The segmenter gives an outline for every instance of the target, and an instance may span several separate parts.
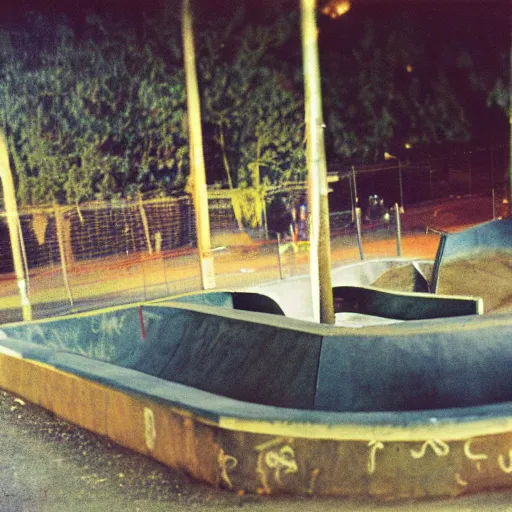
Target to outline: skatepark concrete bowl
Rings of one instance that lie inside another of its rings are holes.
[[[216,291],[26,323],[0,326],[0,387],[21,396],[74,423],[111,438],[114,442],[186,471],[199,480],[236,491],[270,494],[368,495],[388,498],[445,496],[512,485],[512,314],[482,315],[479,298],[392,294],[366,286],[390,267],[407,263],[397,259],[365,262],[337,269],[333,280],[341,314],[356,315],[345,325],[327,326],[287,316],[290,300],[279,302],[279,293],[293,297],[297,317],[306,311],[308,279],[292,279],[247,292]]]

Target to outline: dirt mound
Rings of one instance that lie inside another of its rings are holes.
[[[495,312],[512,311],[512,252],[495,252],[493,253],[483,253],[462,259],[453,260],[442,264],[439,275],[438,293],[446,295],[460,295],[478,297],[483,299],[485,313]],[[417,282],[413,265],[408,265],[388,270],[372,284],[376,287],[398,291],[418,291]]]

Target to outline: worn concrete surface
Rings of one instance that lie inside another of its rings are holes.
[[[0,511],[5,512],[168,512],[197,511],[228,512],[243,510],[259,512],[332,512],[336,511],[361,512],[377,511],[398,512],[412,511],[425,512],[450,511],[456,512],[512,511],[512,490],[498,491],[449,499],[384,502],[366,498],[348,499],[280,497],[276,498],[251,495],[239,495],[227,491],[214,489],[193,481],[182,472],[171,470],[154,461],[114,445],[104,438],[85,431],[55,417],[43,409],[24,402],[9,394],[0,391]]]

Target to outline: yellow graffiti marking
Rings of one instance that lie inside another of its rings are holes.
[[[155,420],[153,411],[149,408],[145,407],[143,412],[144,420],[144,429],[145,441],[146,445],[149,450],[153,450],[155,446],[156,437],[156,433]]]
[[[373,440],[368,443],[368,447],[370,447],[369,457],[368,458],[367,469],[369,474],[374,474],[376,467],[376,454],[377,450],[381,450],[384,449],[384,444],[379,441]]]
[[[499,468],[505,473],[510,474],[508,473],[512,473],[512,449],[509,449],[507,456],[508,456],[508,466],[505,462],[505,457],[501,454],[499,455],[497,460]]]
[[[233,488],[231,480],[227,472],[235,469],[238,464],[238,460],[233,456],[224,454],[226,453],[221,448],[218,457],[218,461],[222,479],[229,489]]]
[[[258,494],[270,494],[271,490],[269,486],[267,471],[264,469],[261,456],[258,458],[256,471],[260,476],[260,480],[262,484],[263,487],[257,489]]]
[[[462,479],[460,473],[455,473],[455,479],[458,484],[465,487],[466,486],[468,485],[468,482]]]
[[[295,454],[293,448],[285,444],[278,452],[272,451],[265,454],[265,462],[268,468],[274,469],[274,477],[276,482],[282,485],[281,478],[281,472],[284,468],[284,474],[296,473],[299,469],[295,460]]]
[[[259,488],[258,492],[264,494],[270,494],[271,490],[269,483],[269,469],[274,470],[272,473],[276,483],[282,486],[281,476],[282,470],[286,474],[297,473],[298,467],[295,457],[295,453],[292,447],[286,444],[279,449],[269,450],[272,448],[276,448],[281,444],[288,442],[292,443],[292,439],[277,438],[255,447],[260,453],[258,457],[256,470],[259,475],[263,487]]]
[[[266,442],[255,446],[254,449],[259,452],[263,451],[281,444],[287,443],[291,443],[293,440],[293,438],[285,438],[279,437]]]
[[[473,460],[484,460],[488,459],[488,455],[484,453],[476,454],[472,453],[471,450],[470,446],[472,442],[472,439],[470,439],[465,442],[464,447],[464,453],[468,459]]]
[[[307,492],[311,495],[315,492],[314,491],[316,484],[317,479],[320,472],[320,468],[314,468],[312,472],[309,487]]]
[[[425,441],[419,451],[412,449],[410,450],[411,456],[415,459],[419,459],[424,457],[426,453],[427,448],[430,446],[435,454],[440,457],[442,456],[446,456],[449,454],[450,450],[449,446],[444,442],[440,440],[435,439]]]

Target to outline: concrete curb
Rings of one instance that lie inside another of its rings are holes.
[[[0,387],[25,398],[82,427],[108,437],[120,445],[152,457],[169,466],[187,471],[195,478],[216,486],[262,494],[285,493],[329,495],[368,495],[388,498],[450,496],[503,486],[510,486],[512,477],[512,403],[453,410],[433,411],[426,413],[327,413],[285,409],[240,402],[172,383],[162,384],[161,380],[137,372],[66,353],[54,354],[54,362],[46,363],[25,358],[11,348],[8,354],[0,353]],[[101,384],[93,379],[105,381],[106,375],[109,384]]]

